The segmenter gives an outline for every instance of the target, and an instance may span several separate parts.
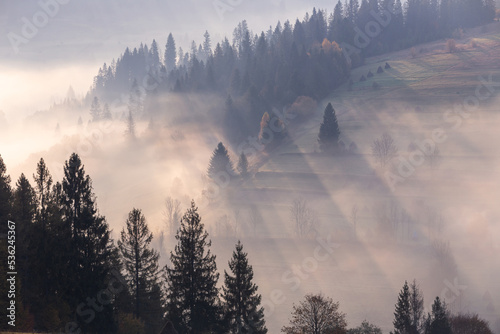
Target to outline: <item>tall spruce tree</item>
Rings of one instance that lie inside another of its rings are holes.
[[[415,279],[410,286],[410,310],[411,330],[410,334],[420,334],[423,327],[423,323],[424,307],[423,308],[424,302],[423,295]]]
[[[402,289],[399,294],[398,299],[395,310],[394,316],[395,318],[393,322],[394,328],[394,334],[411,334],[411,321],[410,298],[410,292],[409,287],[406,281]]]
[[[323,121],[320,126],[318,137],[320,148],[323,152],[331,152],[338,148],[338,143],[340,135],[340,131],[335,111],[330,102],[325,109],[324,114]]]
[[[11,179],[7,173],[7,169],[5,164],[0,154],[0,224],[1,228],[0,230],[0,234],[6,234],[8,229],[7,225],[7,221],[11,218],[11,209],[12,191],[10,183]]]
[[[176,48],[175,41],[171,33],[168,36],[166,46],[164,58],[164,62],[167,72],[169,72],[175,69],[176,65],[176,61],[177,53]],[[184,57],[183,56],[182,52],[179,53],[180,58]]]
[[[70,246],[69,233],[64,233],[65,229],[61,222],[60,197],[55,196],[60,193],[60,184],[54,187],[52,177],[42,157],[36,167],[35,174],[33,174],[36,203],[36,217],[29,236],[28,247],[28,263],[29,261],[28,274],[23,282],[26,290],[26,297],[30,307],[34,312],[37,328],[48,331],[53,331],[59,327],[59,322],[64,321],[69,303],[62,298],[67,298],[66,293],[69,281],[65,274],[68,267]]]
[[[30,268],[31,260],[29,256],[29,243],[36,212],[36,196],[33,188],[24,174],[21,174],[16,184],[16,188],[13,195],[13,204],[12,208],[14,221],[16,222],[17,245],[16,250],[17,263],[23,290],[22,292],[23,296],[26,296],[26,279],[30,273]]]
[[[11,180],[9,175],[7,173],[7,168],[0,154],[0,227],[1,225],[0,234],[7,234],[8,228],[8,220],[10,219],[11,209],[11,201],[12,193],[10,184]],[[0,240],[0,256],[2,260],[0,264],[0,292],[2,296],[7,296],[8,290],[7,274],[8,270],[7,265],[8,249],[7,238],[2,237]],[[7,312],[7,307],[9,307],[9,302],[7,298],[4,297],[0,299],[0,306],[2,310],[1,314],[2,318],[6,320]],[[0,323],[0,329],[6,330],[10,327],[5,320]]]
[[[70,237],[70,247],[67,254],[68,266],[66,273],[67,281],[65,294],[69,299],[69,304],[72,309],[77,310],[77,306],[91,296],[95,296],[106,287],[105,280],[110,272],[113,255],[113,246],[108,225],[104,217],[98,213],[90,177],[86,174],[79,156],[74,152],[65,163],[61,197],[64,226]],[[111,304],[99,306],[100,312],[94,312],[92,316],[81,311],[76,317],[82,331],[112,332],[114,328],[112,312],[113,308]]]
[[[134,305],[134,315],[142,320],[148,325],[156,324],[155,329],[159,329],[162,323],[161,299],[155,298],[155,295],[161,296],[161,291],[159,291],[159,275],[158,262],[159,256],[158,252],[149,247],[154,235],[149,230],[145,217],[140,210],[134,208],[128,215],[126,222],[126,226],[121,230],[121,238],[118,242],[118,246],[120,250],[123,263],[125,268],[126,276],[133,297]]]
[[[191,206],[182,218],[180,227],[176,235],[177,244],[174,250],[170,255],[172,265],[166,267],[167,280],[169,287],[167,295],[167,316],[173,323],[179,332],[193,334],[202,333],[221,332],[221,308],[218,293],[217,282],[219,277],[216,266],[215,257],[210,251],[211,241],[207,240],[208,236],[193,200]]]
[[[229,177],[234,175],[234,169],[232,161],[231,161],[227,150],[221,141],[219,143],[213,153],[211,159],[209,163],[208,172],[208,176],[213,179],[216,180],[220,178],[227,178],[227,175],[220,175],[223,173],[228,173]]]
[[[232,259],[229,261],[230,275],[225,270],[225,282],[223,288],[223,297],[225,304],[226,321],[228,322],[230,333],[236,334],[247,333],[263,334],[267,333],[264,317],[264,309],[260,306],[261,302],[261,295],[257,293],[258,286],[253,283],[253,270],[252,266],[248,264],[247,253],[243,252],[243,247],[240,241],[236,245],[236,249],[233,253]]]

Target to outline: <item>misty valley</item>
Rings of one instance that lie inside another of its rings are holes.
[[[166,1],[91,1],[84,3],[56,0],[42,0],[38,3],[0,3],[0,26],[4,39],[0,47],[0,283],[1,333],[155,333],[474,334],[500,333],[500,237],[499,116],[500,90],[500,10],[494,0],[375,0],[262,2],[228,1],[174,3]],[[25,37],[26,22],[34,26]]]

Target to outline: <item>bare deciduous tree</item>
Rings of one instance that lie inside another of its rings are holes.
[[[177,230],[180,225],[181,213],[180,203],[177,199],[173,199],[170,195],[165,200],[165,210],[163,214],[165,218],[165,223],[170,235],[175,235]]]
[[[384,133],[381,138],[377,138],[372,144],[372,153],[377,161],[381,166],[385,168],[392,160],[398,154],[398,149],[394,143],[393,139],[388,133]]]
[[[293,305],[292,317],[289,327],[284,326],[281,331],[287,334],[305,333],[318,334],[325,334],[334,333],[343,334],[347,333],[347,324],[345,318],[345,314],[339,311],[339,303],[332,300],[331,298],[325,297],[322,294],[316,295],[309,294],[305,296],[305,300],[298,305]]]
[[[301,198],[296,198],[292,203],[290,210],[290,217],[295,226],[295,231],[299,237],[303,237],[308,235],[316,227],[317,221],[317,217],[315,212],[309,207],[308,203],[305,199]]]
[[[390,202],[385,204],[378,205],[375,209],[375,213],[376,219],[378,223],[379,230],[383,235],[393,237],[396,241],[400,235],[402,239],[406,238],[410,239],[410,230],[411,218],[407,211],[402,207],[395,201]]]

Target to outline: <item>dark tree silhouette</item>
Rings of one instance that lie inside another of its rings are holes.
[[[424,323],[424,334],[451,334],[452,332],[447,309],[445,302],[441,302],[440,297],[436,297],[433,303],[432,308],[432,314],[428,314]]]
[[[210,251],[211,241],[207,240],[208,236],[193,200],[191,206],[182,218],[180,227],[176,235],[177,244],[174,250],[170,255],[172,265],[166,267],[167,275],[167,282],[169,286],[167,297],[167,315],[179,332],[184,333],[205,333],[209,331],[220,331],[222,312],[218,295],[217,281],[219,277],[216,266],[215,257]]]
[[[345,314],[339,311],[339,303],[335,302],[331,299],[320,294],[318,295],[309,294],[305,296],[305,300],[298,305],[293,305],[292,318],[290,321],[290,326],[283,327],[281,331],[287,334],[305,333],[318,334],[327,334],[331,333],[340,334],[346,334],[347,332],[346,328],[347,326]]]
[[[78,155],[73,153],[65,163],[61,197],[64,228],[71,244],[67,250],[66,257],[68,264],[67,269],[64,273],[65,277],[65,295],[72,310],[77,310],[77,306],[89,296],[95,296],[106,287],[105,280],[110,272],[113,253],[113,246],[108,225],[103,216],[99,215],[96,205],[91,180],[86,173]],[[112,315],[113,310],[112,305],[102,305],[102,311],[95,314],[94,320],[88,323],[88,316],[78,318],[82,331],[112,331],[114,327]]]
[[[336,115],[332,105],[329,102],[325,109],[324,114],[323,121],[320,126],[318,137],[320,148],[323,152],[331,152],[338,148],[338,143],[340,135],[340,131]]]
[[[149,247],[154,235],[149,230],[145,217],[140,210],[134,208],[128,215],[126,222],[126,226],[121,230],[121,237],[118,243],[126,274],[126,278],[134,300],[134,312],[135,316],[145,321],[147,328],[154,324],[159,328],[162,322],[162,314],[156,314],[152,317],[151,310],[161,308],[161,305],[151,305],[151,300],[159,300],[154,298],[156,294],[161,295],[157,289],[159,277],[158,261],[159,257],[158,252]]]
[[[225,280],[223,288],[223,295],[222,297],[225,302],[226,318],[229,324],[230,333],[238,334],[245,333],[265,334],[267,331],[265,324],[263,309],[260,305],[261,301],[261,295],[257,294],[257,285],[253,283],[253,271],[252,266],[248,264],[247,253],[243,252],[243,246],[239,240],[230,262],[229,260],[230,275],[225,270]]]
[[[406,281],[403,287],[398,296],[398,300],[395,308],[393,326],[394,324],[394,334],[404,334],[411,333],[411,317],[410,296],[410,292],[409,287]]]
[[[221,177],[231,177],[234,173],[234,168],[229,156],[228,152],[224,145],[220,142],[217,146],[213,153],[209,163],[208,171],[207,172],[209,177],[215,180]],[[228,173],[222,176],[221,173]]]

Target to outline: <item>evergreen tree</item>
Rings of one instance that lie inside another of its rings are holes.
[[[211,159],[209,163],[208,172],[208,176],[213,179],[217,179],[222,176],[219,174],[226,172],[230,176],[234,175],[234,169],[227,150],[223,144],[220,141],[213,153]]]
[[[208,31],[205,31],[204,36],[203,48],[203,52],[205,59],[212,55],[211,42],[210,33],[209,35]]]
[[[422,319],[424,310],[423,306],[424,304],[423,295],[418,285],[415,279],[410,286],[410,310],[411,330],[410,334],[420,334],[423,327]]]
[[[36,213],[36,196],[35,191],[24,174],[21,174],[16,184],[16,188],[13,195],[13,203],[12,207],[13,217],[16,224],[17,252],[16,252],[18,268],[21,278],[23,287],[25,287],[25,282],[24,280],[28,274],[30,262],[28,255],[29,250],[28,245],[30,241],[30,236]]]
[[[395,318],[393,322],[394,328],[394,334],[411,334],[411,320],[410,297],[410,292],[409,287],[406,281],[402,289],[399,294],[394,315]]]
[[[35,192],[29,181],[25,176],[23,172],[16,183],[16,188],[13,195],[13,208],[12,210],[17,224],[17,228],[21,228],[23,230],[33,223],[35,218],[36,210],[36,197]],[[21,229],[19,232],[21,237],[22,237]]]
[[[436,297],[432,306],[432,314],[428,314],[428,315],[425,321],[424,330],[425,334],[452,334],[447,308],[445,303],[441,301],[439,297]]]
[[[257,285],[253,283],[253,271],[252,266],[248,264],[247,253],[243,252],[243,246],[239,240],[229,264],[231,275],[224,271],[225,279],[223,290],[223,297],[225,304],[226,319],[229,325],[230,333],[236,334],[247,333],[263,334],[267,333],[264,317],[264,309],[260,306],[261,300],[261,295],[257,294]]]
[[[64,295],[67,296],[70,307],[75,310],[80,303],[90,296],[95,296],[106,287],[105,280],[110,272],[113,255],[113,246],[108,225],[103,216],[99,215],[96,204],[90,177],[86,174],[79,156],[73,153],[65,163],[61,197],[64,228],[70,239],[70,246],[66,255],[68,263],[67,269],[64,273],[66,277],[66,290]],[[113,306],[109,304],[100,306],[101,312],[96,312],[92,321],[88,321],[90,317],[81,315],[77,318],[82,331],[93,331],[108,332],[113,331],[114,326],[112,314]]]
[[[8,230],[8,221],[11,217],[11,207],[12,193],[10,184],[11,180],[9,175],[7,175],[7,168],[0,154],[0,227],[0,234],[6,235]],[[7,279],[7,272],[10,271],[7,267],[8,250],[7,237],[3,238],[0,238],[0,256],[2,260],[0,264],[0,292],[3,297],[0,300],[0,306],[2,310],[1,316],[4,320],[0,324],[0,329],[7,330],[10,326],[6,322],[7,309],[10,305],[8,300],[6,297],[9,289],[9,285]]]
[[[7,234],[7,222],[9,218],[10,220],[11,210],[12,190],[10,185],[11,179],[7,172],[6,166],[0,154],[0,224],[1,228],[0,230],[0,234]]]
[[[53,185],[53,179],[42,157],[37,165],[35,174],[33,176],[35,182],[36,218],[29,234],[28,251],[27,256],[30,264],[27,269],[28,274],[23,282],[26,290],[26,297],[30,307],[35,312],[36,326],[44,330],[52,331],[59,327],[59,322],[64,321],[69,304],[65,299],[69,297],[64,295],[69,285],[74,283],[65,275],[68,268],[70,246],[69,233],[63,233],[60,210],[60,184]]]
[[[249,166],[248,161],[246,156],[243,151],[240,155],[237,167],[239,173],[242,178],[247,178],[249,174],[248,168]]]
[[[90,108],[90,112],[92,119],[93,122],[99,121],[102,117],[102,111],[100,103],[98,97],[94,97]]]
[[[157,42],[153,39],[149,53],[150,65],[153,70],[156,71],[159,69],[160,65],[159,52]]]
[[[164,60],[165,68],[166,66],[167,73],[175,69],[176,67],[176,63],[177,53],[176,48],[175,41],[171,33],[170,33],[167,39],[166,47],[165,51]],[[179,48],[179,56],[182,61],[182,57],[184,56],[181,48]]]
[[[221,332],[221,309],[218,294],[217,282],[219,277],[216,266],[215,257],[210,251],[211,241],[207,240],[208,236],[193,200],[191,206],[182,218],[180,227],[176,235],[177,244],[170,256],[172,267],[166,267],[167,275],[167,280],[169,287],[167,295],[167,315],[179,332],[191,334],[215,332]]]
[[[53,181],[43,158],[41,158],[37,165],[36,170],[36,174],[32,175],[35,181],[35,186],[37,197],[37,202],[38,206],[37,213],[37,219],[43,226],[45,228],[47,224],[48,216],[48,206],[51,189]]]
[[[154,324],[157,330],[162,321],[161,299],[155,299],[155,295],[161,296],[161,291],[159,291],[158,278],[159,273],[158,266],[159,253],[149,247],[153,238],[153,234],[149,230],[145,217],[140,210],[134,208],[128,215],[126,222],[126,227],[121,230],[121,238],[118,243],[126,274],[126,278],[133,296],[134,308],[134,315],[144,321],[147,327]],[[155,309],[156,319],[150,317]]]
[[[318,137],[320,148],[323,152],[330,152],[338,148],[338,144],[340,133],[339,127],[335,112],[330,102],[325,109],[324,114],[323,121],[320,126]]]

